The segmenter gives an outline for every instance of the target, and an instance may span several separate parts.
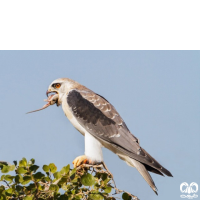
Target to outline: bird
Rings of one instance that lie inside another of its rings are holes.
[[[131,133],[123,119],[112,104],[102,96],[73,80],[68,78],[60,78],[55,80],[50,84],[46,93],[47,97],[51,93],[55,94],[54,102],[48,105],[57,103],[57,106],[61,106],[66,116],[72,124],[85,138],[85,151],[84,155],[78,156],[73,162],[75,168],[85,163],[94,165],[95,164],[103,162],[103,158],[102,147],[104,147],[115,153],[118,157],[124,161],[130,166],[136,168],[155,193],[158,195],[156,186],[149,172],[164,176],[164,174],[172,178],[172,174],[157,161],[144,149],[140,145],[139,139]]]

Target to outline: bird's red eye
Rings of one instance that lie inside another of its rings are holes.
[[[55,86],[56,88],[60,88],[61,84],[57,83]]]

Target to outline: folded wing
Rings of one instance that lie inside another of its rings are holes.
[[[173,176],[170,172],[162,166],[151,156],[142,148],[140,147],[138,139],[130,132],[125,123],[113,106],[103,97],[95,93],[90,90],[83,90],[85,91],[77,90],[73,90],[68,93],[67,100],[68,104],[72,111],[74,116],[81,125],[92,135],[99,140],[103,142],[109,146],[109,149],[114,149],[113,151],[118,154],[127,156],[143,164],[147,170],[157,174],[163,175],[162,172],[168,176]]]

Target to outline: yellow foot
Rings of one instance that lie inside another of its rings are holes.
[[[76,158],[75,159],[72,163],[73,163],[74,167],[75,168],[81,165],[82,164],[93,164],[93,161],[89,159],[84,155],[80,156],[79,156]]]

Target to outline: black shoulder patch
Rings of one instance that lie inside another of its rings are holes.
[[[104,126],[110,125],[112,124],[116,124],[113,120],[107,117],[97,108],[90,102],[86,99],[82,97],[82,96],[78,91],[74,90],[73,90],[71,91],[70,91],[67,97],[67,102],[68,104],[71,108],[75,117],[80,119],[84,121],[84,123],[90,123],[94,125],[95,125],[99,122]]]

